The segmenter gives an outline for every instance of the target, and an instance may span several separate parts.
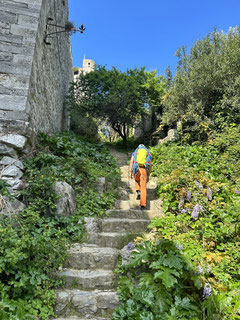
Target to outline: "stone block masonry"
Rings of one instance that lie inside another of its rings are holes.
[[[67,129],[69,120],[64,110],[64,101],[67,93],[69,82],[73,81],[71,47],[69,35],[66,33],[59,34],[51,40],[52,45],[48,46],[44,43],[44,36],[48,16],[52,18],[54,23],[61,25],[65,25],[68,20],[68,1],[52,0],[0,0],[0,135],[11,134],[21,134],[28,137],[31,141],[32,136],[40,131],[48,133]],[[50,31],[56,31],[55,26]]]
[[[49,133],[68,129],[69,123],[69,118],[63,107],[69,84],[73,79],[71,45],[68,33],[61,33],[50,39],[51,45],[45,45],[44,38],[48,17],[53,18],[53,23],[64,26],[68,19],[68,0],[0,0],[0,158],[7,155],[15,158],[24,153],[29,152],[29,146],[33,143],[35,135],[39,132]],[[18,142],[24,140],[24,147],[19,147]],[[50,32],[58,31],[55,27],[51,27]]]

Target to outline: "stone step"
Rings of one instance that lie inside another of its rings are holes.
[[[129,186],[130,180],[131,179],[126,178],[122,178],[121,181],[123,184],[128,184]]]
[[[66,269],[62,270],[64,271],[59,272],[58,276],[64,277],[64,279],[66,283],[66,287],[68,288],[73,287],[77,288],[76,287],[84,289],[109,289],[114,287],[115,283],[114,284],[115,276],[111,270],[104,270],[100,269],[96,270],[86,270]]]
[[[119,302],[118,296],[116,291],[108,290],[103,290],[85,291],[74,289],[76,290],[63,290],[57,292],[57,300],[56,304],[55,311],[59,316],[68,316],[72,314],[83,316],[87,315],[92,317],[97,316],[110,317],[114,309],[118,306]]]
[[[130,204],[129,200],[116,200],[115,203],[115,207],[116,209],[120,209],[125,210],[130,209]]]
[[[129,200],[130,198],[131,193],[133,196],[133,194],[132,190],[127,187],[123,188],[120,188],[119,195],[119,199],[122,200]]]
[[[146,210],[153,210],[157,209],[158,205],[159,207],[161,202],[158,200],[151,200],[147,199],[146,208]],[[129,201],[130,210],[131,209],[139,210],[140,206],[140,200],[132,199],[134,200]],[[125,205],[124,207],[123,205],[123,209],[125,207],[127,209]]]
[[[133,209],[124,210],[114,209],[110,209],[112,210],[108,210],[107,213],[108,217],[116,218],[121,219],[143,219],[150,220],[154,218],[155,217],[161,217],[162,215],[162,211],[160,210],[145,210],[141,211],[140,209],[135,210]]]
[[[101,219],[99,222],[99,227],[102,233],[103,232],[132,232],[136,233],[139,232],[143,232],[147,227],[149,223],[149,220],[141,219],[136,219],[116,218],[109,218],[105,219]]]
[[[118,262],[118,258],[119,252],[117,249],[111,248],[106,247],[102,248],[94,244],[88,244],[82,243],[84,244],[75,244],[70,248],[69,252],[70,256],[67,266],[73,269],[100,269],[113,270],[116,266]]]
[[[147,192],[147,201],[151,201],[155,200],[156,202],[156,198],[155,191],[154,189],[148,189]],[[130,193],[128,194],[129,198],[129,201],[136,201],[136,197],[137,195],[135,191],[134,193]]]
[[[101,247],[109,247],[114,248],[121,249],[127,244],[138,236],[139,236],[140,232],[134,233],[126,233],[108,232],[97,233],[97,237],[90,239],[91,243],[97,244]]]
[[[120,195],[119,199],[121,200],[125,200],[132,201],[136,200],[136,196],[137,196],[135,189],[135,187],[134,186],[134,190],[129,188],[130,187],[120,188]],[[155,196],[156,190],[154,189],[147,189],[147,200],[150,201],[156,200],[156,194]]]
[[[136,196],[131,199],[133,200],[116,200],[115,203],[115,208],[121,210],[127,210],[132,209],[136,210],[140,209],[140,200],[136,200]],[[158,200],[149,200],[147,197],[146,210],[151,210],[156,208],[156,203],[160,203],[160,201]]]

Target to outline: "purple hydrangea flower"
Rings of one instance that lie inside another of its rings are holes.
[[[198,270],[197,274],[200,275],[204,273],[204,271],[202,267],[200,266],[198,266]]]
[[[190,203],[192,195],[191,191],[187,191],[187,199]]]
[[[182,250],[183,248],[184,247],[180,244],[177,244],[176,247],[178,250]]]
[[[131,251],[135,248],[135,244],[133,242],[129,242],[127,245],[127,250]]]
[[[235,194],[240,195],[240,191],[236,190],[238,191],[235,191]]]
[[[184,204],[184,199],[185,198],[181,197],[178,207],[179,210],[181,210],[181,209]]]
[[[160,240],[157,240],[156,243],[156,245],[159,245],[160,244]]]
[[[181,214],[183,214],[187,213],[187,210],[186,209],[182,209],[181,212]]]
[[[209,201],[213,200],[212,199],[212,192],[211,188],[207,188],[207,196]]]
[[[210,271],[210,266],[208,264],[206,267],[206,272],[209,273]]]
[[[211,295],[211,289],[212,291],[211,284],[207,283],[204,285],[203,294],[203,300],[204,300]]]
[[[203,186],[202,183],[201,183],[197,181],[195,181],[196,188],[197,186],[201,192],[203,190]]]
[[[194,208],[191,215],[191,219],[198,219],[200,210],[200,208],[199,204],[196,204],[194,207]]]

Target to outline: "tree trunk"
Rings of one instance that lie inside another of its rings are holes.
[[[127,142],[126,127],[124,122],[123,128],[123,132],[122,133],[121,126],[118,124],[112,124],[112,129],[118,133],[119,135],[123,140],[123,146],[127,146]]]
[[[122,137],[123,141],[123,146],[126,147],[127,145],[127,136],[125,135]]]
[[[127,146],[127,138],[126,125],[124,121],[123,126],[123,145],[126,146]]]

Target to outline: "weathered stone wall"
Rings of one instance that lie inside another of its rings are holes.
[[[69,82],[73,81],[72,60],[70,39],[68,33],[61,33],[48,40],[52,45],[47,45],[43,42],[47,18],[50,17],[54,20],[51,23],[64,26],[68,19],[68,1],[56,0],[42,0],[42,5],[36,42],[35,54],[34,55],[27,102],[27,107],[26,111],[30,117],[30,123],[36,131],[47,132],[52,132],[67,128],[69,124],[67,115],[64,109],[64,103],[68,88]],[[51,32],[60,31],[61,29],[54,27],[49,27],[47,31]]]
[[[29,137],[32,131],[37,132],[41,131],[48,132],[57,131],[67,127],[67,117],[64,117],[64,101],[68,88],[69,81],[73,81],[71,48],[69,36],[66,32],[59,34],[51,41],[52,45],[48,46],[44,43],[45,30],[48,17],[53,17],[53,23],[64,25],[68,20],[68,1],[56,0],[0,0],[0,131],[1,134],[5,133],[22,134]],[[50,32],[56,30],[56,27],[51,27]]]
[[[26,112],[26,107],[34,50],[42,0],[21,0],[17,1],[5,0],[0,0],[0,133],[17,133],[29,136],[29,118]]]
[[[27,153],[36,133],[41,132],[48,133],[68,128],[69,120],[64,108],[64,102],[68,89],[69,82],[73,80],[71,48],[69,34],[61,33],[50,39],[51,45],[45,45],[44,38],[48,16],[53,19],[52,23],[65,26],[68,19],[68,0],[0,0],[0,161],[0,178],[5,180],[16,189],[20,186],[20,174],[21,168],[16,161],[23,153]],[[50,26],[49,32],[60,30]]]

